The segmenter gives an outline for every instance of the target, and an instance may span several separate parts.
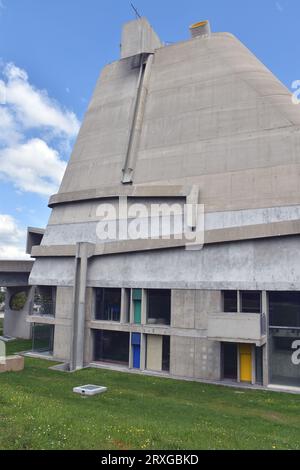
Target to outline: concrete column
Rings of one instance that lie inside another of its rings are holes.
[[[148,301],[147,295],[147,291],[146,289],[142,289],[142,297],[141,314],[141,323],[142,325],[146,325],[147,323],[147,299]]]
[[[237,291],[237,312],[240,313],[241,313],[242,306],[241,303],[241,291]]]
[[[87,243],[78,243],[77,245],[75,263],[75,274],[73,298],[73,319],[71,352],[70,371],[82,369],[84,365],[85,321],[86,291],[88,260],[94,254],[94,245]]]
[[[263,290],[262,295],[262,312],[265,313],[266,317],[266,330],[267,342],[263,347],[263,385],[266,386],[268,385],[270,381],[269,362],[269,314],[268,301],[267,292]]]
[[[129,318],[130,316],[129,320],[130,324],[134,324],[134,310],[133,293],[133,289],[131,289],[130,294],[130,313]]]
[[[132,344],[132,333],[130,333],[129,336],[129,342],[130,340],[129,349],[129,369],[132,369],[133,367],[133,350],[131,342]]]
[[[121,312],[120,323],[122,324],[126,324],[127,322],[127,317],[128,305],[129,299],[127,298],[127,294],[126,289],[122,288],[121,295]]]
[[[142,371],[146,369],[146,349],[147,335],[145,334],[141,334],[141,344],[140,361],[140,368]]]

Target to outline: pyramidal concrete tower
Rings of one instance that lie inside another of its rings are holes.
[[[125,24],[122,37],[121,59],[106,66],[100,76],[58,193],[52,196],[49,203],[52,211],[41,245],[31,249],[35,260],[29,282],[40,289],[50,289],[55,300],[55,312],[51,318],[33,314],[29,319],[34,325],[51,324],[52,351],[55,357],[70,363],[71,370],[87,364],[99,365],[107,364],[205,380],[228,379],[260,384],[281,383],[300,386],[300,371],[290,360],[287,368],[278,345],[283,337],[292,355],[298,333],[286,334],[287,328],[300,326],[300,317],[295,316],[288,325],[280,314],[282,305],[296,306],[298,299],[296,291],[300,290],[300,107],[293,104],[289,91],[236,37],[228,33],[212,33],[208,21],[191,26],[191,39],[168,46],[163,44],[146,19],[142,18]],[[120,199],[130,213],[138,204],[147,210],[138,218],[142,227],[139,237],[122,236],[114,227],[122,225],[125,216],[120,211]],[[176,205],[177,210],[172,228],[163,219],[153,238],[145,228],[161,220],[148,211],[154,203]],[[178,235],[198,232],[200,222],[204,229],[202,249],[186,249],[186,238]],[[106,219],[109,238],[101,237],[99,225],[108,206],[116,211]],[[187,205],[199,208],[182,229],[178,228]]]

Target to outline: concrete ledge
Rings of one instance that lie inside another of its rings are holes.
[[[294,235],[300,235],[300,220],[294,221],[287,221],[264,224],[236,227],[206,231],[204,235],[205,241],[205,245],[221,243],[227,243],[235,241],[242,241],[256,239],[271,238]],[[94,245],[94,253],[90,256],[101,256],[124,253],[150,251],[177,248],[182,248],[191,244],[190,240],[185,239],[184,234],[181,239],[149,239],[127,240],[98,244]],[[76,245],[55,245],[51,246],[39,246],[33,247],[32,254],[33,257],[75,257],[76,253]]]
[[[30,273],[34,262],[33,260],[0,260],[0,272],[5,273]]]
[[[24,368],[24,357],[20,356],[9,356],[5,358],[5,363],[0,363],[0,373],[9,372],[18,372],[23,370]]]
[[[176,197],[180,198],[187,197],[191,191],[191,186],[168,185],[160,186],[113,186],[97,189],[97,188],[90,190],[70,192],[71,193],[59,193],[50,197],[49,203],[49,207],[52,208],[60,204],[64,204],[73,202],[94,200],[101,199],[105,199],[118,198],[124,196],[135,198],[145,198],[162,197],[160,198]]]

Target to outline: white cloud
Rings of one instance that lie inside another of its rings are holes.
[[[6,102],[7,105],[13,107],[15,113],[18,121],[23,125],[25,129],[36,128],[47,128],[52,130],[57,134],[69,137],[74,137],[78,133],[79,127],[79,121],[74,113],[62,108],[55,100],[50,99],[46,91],[38,90],[29,83],[27,73],[10,62],[4,69],[4,75],[6,82],[2,82],[5,88]]]
[[[69,156],[71,147],[79,128],[79,122],[75,114],[62,106],[48,95],[46,91],[37,89],[30,82],[27,72],[10,63],[5,65],[0,58],[0,180],[12,183],[17,193],[29,192],[43,196],[47,196],[56,193],[65,170],[66,164],[65,159]],[[20,228],[16,219],[8,214],[0,214],[0,259],[26,258],[25,247],[26,231]]]
[[[4,106],[0,106],[0,145],[11,145],[21,140],[22,136],[18,129],[18,126],[15,125],[14,117],[12,113]]]
[[[284,7],[282,5],[278,0],[276,3],[276,8],[278,12],[282,13],[284,11]]]
[[[29,256],[25,254],[25,238],[26,232],[18,226],[17,222],[12,216],[5,214],[0,214],[0,259],[25,259],[29,257]]]
[[[29,82],[29,77],[25,70],[21,69],[12,63],[2,65],[2,80],[0,80],[0,178],[13,184],[17,190],[48,196],[56,192],[62,178],[66,165],[64,158],[69,155],[73,141],[79,129],[79,121],[74,113],[64,108],[48,96],[47,92],[36,88]]]
[[[28,141],[29,142],[0,150],[0,173],[2,177],[12,182],[17,189],[28,192],[36,193],[49,196],[55,192],[61,180],[67,164],[60,159],[57,151],[51,148],[41,139],[36,138]]]

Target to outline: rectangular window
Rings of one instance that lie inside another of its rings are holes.
[[[53,355],[54,336],[54,325],[42,324],[38,324],[34,323],[32,331],[32,352],[43,353],[50,355]]]
[[[112,331],[100,330],[94,330],[94,360],[97,361],[114,363],[129,366],[129,345],[130,337],[129,333],[125,332]]]
[[[224,310],[225,313],[236,313],[238,310],[238,292],[236,291],[231,290],[229,291],[225,291],[223,292]]]
[[[121,289],[117,288],[96,288],[95,291],[95,320],[107,321],[120,322],[121,304]]]
[[[33,305],[32,314],[40,316],[55,316],[55,309],[56,291],[56,287],[46,286],[39,286],[35,288]]]
[[[241,292],[241,309],[242,313],[261,313],[262,309],[261,294],[261,292],[257,291],[243,291],[245,292]]]
[[[171,317],[171,290],[148,290],[148,297],[147,320],[148,324],[170,325]]]
[[[300,328],[300,292],[269,292],[269,306],[270,322],[270,326],[279,327],[291,327]]]

